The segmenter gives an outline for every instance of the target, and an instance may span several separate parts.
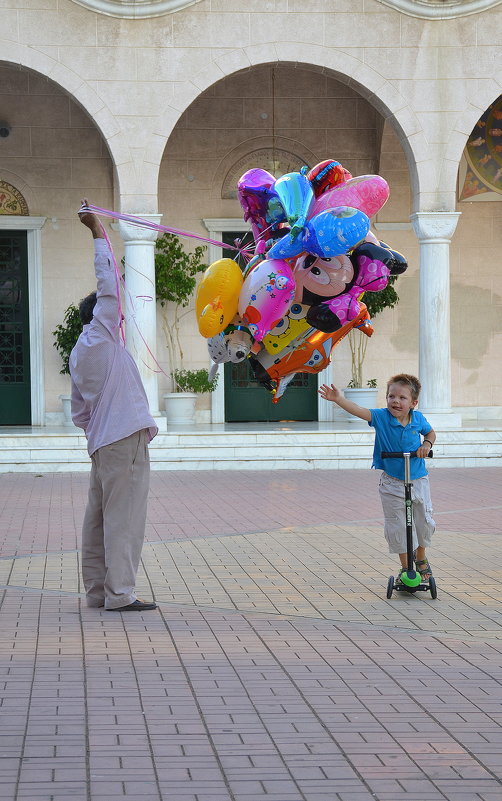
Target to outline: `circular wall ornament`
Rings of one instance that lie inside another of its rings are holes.
[[[98,13],[101,13],[109,16],[133,19],[141,19],[159,16],[177,11],[200,2],[200,0],[72,0],[78,4]]]
[[[25,216],[29,216],[28,206],[24,197],[15,187],[6,181],[0,180],[0,215]]]
[[[225,176],[222,187],[222,199],[237,198],[237,184],[240,177],[248,170],[254,168],[260,168],[265,170],[277,177],[290,172],[298,172],[303,166],[312,167],[302,157],[280,148],[265,147],[251,152],[234,163]]]
[[[502,3],[502,0],[378,0],[383,4],[409,15],[426,19],[449,19],[473,14],[485,11]]]

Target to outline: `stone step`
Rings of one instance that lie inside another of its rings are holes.
[[[277,469],[361,469],[370,467],[374,433],[369,427],[320,423],[306,426],[299,424],[282,424],[267,430],[262,426],[244,425],[237,428],[217,426],[192,427],[160,433],[150,445],[152,470]],[[37,472],[86,471],[91,468],[86,449],[86,441],[78,429],[60,427],[53,429],[19,429],[0,434],[0,472]],[[438,431],[438,441],[434,449],[435,457],[430,466],[453,467],[498,466],[502,464],[502,426],[476,426]]]

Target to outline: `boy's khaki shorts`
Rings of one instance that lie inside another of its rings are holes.
[[[391,554],[407,553],[406,536],[406,519],[404,489],[404,482],[382,472],[379,484],[379,488],[384,516],[384,534]],[[432,516],[433,513],[428,476],[413,480],[412,489],[413,551],[419,546],[428,547],[431,543],[432,536],[435,530],[435,522]]]

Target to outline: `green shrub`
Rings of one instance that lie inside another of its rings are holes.
[[[83,327],[80,317],[79,308],[72,304],[66,310],[64,314],[63,323],[58,325],[52,333],[54,337],[54,346],[60,354],[62,361],[62,365],[61,374],[69,374],[69,360],[70,354],[78,339]]]
[[[218,375],[210,382],[208,378],[208,373],[206,369],[192,370],[183,370],[175,369],[172,374],[174,386],[176,392],[190,392],[197,393],[212,392],[217,387]]]
[[[165,338],[169,357],[170,368],[172,372],[183,369],[183,345],[180,335],[180,321],[189,311],[182,313],[182,309],[188,306],[195,290],[198,275],[208,267],[201,261],[207,246],[196,246],[193,252],[186,252],[179,238],[173,234],[166,233],[157,239],[155,257],[156,299],[161,308],[161,323]]]

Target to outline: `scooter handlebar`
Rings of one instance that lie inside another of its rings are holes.
[[[381,451],[381,458],[402,458],[405,452],[393,452]],[[409,452],[410,458],[417,457],[417,451]],[[433,453],[432,448],[428,453],[426,458],[433,458]]]

